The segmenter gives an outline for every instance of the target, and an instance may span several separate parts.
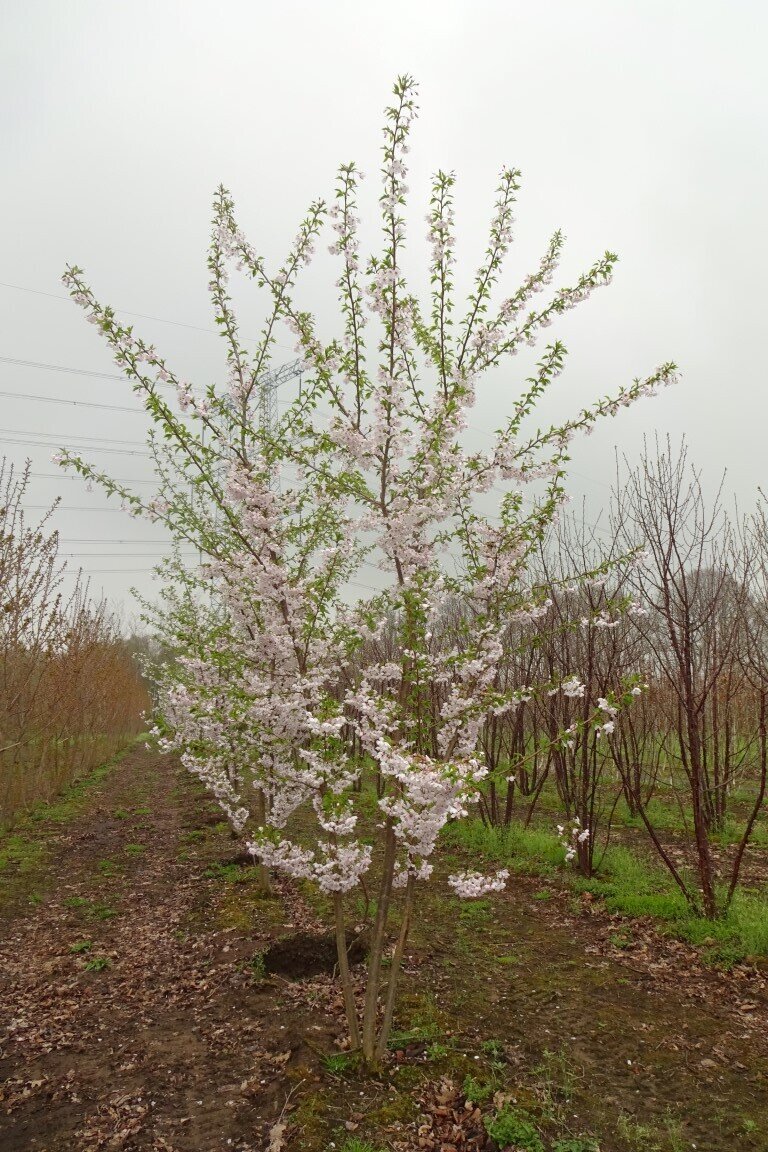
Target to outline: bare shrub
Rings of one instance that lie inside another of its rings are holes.
[[[39,800],[49,798],[74,778],[83,775],[114,754],[141,727],[141,712],[148,704],[146,693],[128,648],[104,602],[93,601],[79,576],[69,594],[62,594],[65,565],[58,557],[58,534],[49,527],[53,507],[34,525],[28,523],[22,506],[29,481],[29,464],[19,474],[3,460],[0,464],[0,825],[7,824],[18,811]]]
[[[665,786],[674,797],[690,838],[696,883],[677,864],[657,833],[647,809],[647,798],[624,766],[625,786],[657,850],[690,904],[711,917],[727,906],[735,890],[744,850],[765,792],[763,621],[754,582],[760,578],[760,546],[765,540],[757,522],[751,526],[734,525],[722,504],[719,490],[711,500],[706,497],[699,473],[689,463],[685,444],[676,452],[657,443],[655,452],[649,454],[617,484],[614,506],[616,532],[624,544],[645,544],[648,561],[633,573],[635,592],[648,609],[648,615],[636,624],[646,646],[657,721],[657,741],[664,761]],[[730,798],[738,785],[754,795],[749,809],[754,813],[730,862],[720,865],[713,850],[713,837],[725,830]]]

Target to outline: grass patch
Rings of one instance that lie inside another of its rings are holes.
[[[358,1063],[356,1056],[350,1053],[344,1052],[337,1052],[325,1055],[322,1059],[322,1063],[325,1070],[333,1075],[342,1075],[355,1069]]]
[[[574,1137],[556,1141],[552,1147],[552,1152],[600,1152],[600,1147],[597,1141],[591,1138]]]
[[[263,983],[267,975],[264,955],[261,953],[257,953],[252,958],[249,965],[253,984],[259,984]]]
[[[556,834],[540,828],[525,828],[514,824],[504,827],[489,826],[476,819],[465,819],[448,826],[443,833],[443,842],[452,848],[460,849],[474,856],[479,854],[492,861],[502,863],[519,872],[534,872],[539,875],[542,870],[554,870],[562,866],[564,854]]]
[[[470,927],[476,928],[488,922],[493,917],[493,909],[490,901],[486,899],[475,899],[470,901],[459,899],[459,919],[462,924]]]
[[[706,960],[718,966],[728,968],[739,961],[752,957],[768,955],[768,898],[736,892],[731,905],[724,917],[714,921],[689,915],[682,918],[675,925],[677,932],[685,939],[702,949]]]
[[[589,893],[603,901],[607,910],[631,918],[652,917],[665,923],[670,931],[704,950],[704,959],[718,965],[728,967],[743,959],[768,955],[768,893],[737,891],[727,914],[713,921],[696,916],[666,870],[654,861],[623,846],[613,846],[606,851],[598,874],[585,878],[563,869],[563,850],[555,834],[542,829],[511,826],[498,828],[490,827],[475,819],[458,822],[446,829],[442,840],[449,848],[466,852],[489,863],[506,865],[511,870],[547,877],[557,870],[576,893]],[[487,906],[488,901],[475,901],[459,914],[459,923],[481,923],[485,913],[471,908]],[[631,934],[620,932],[615,939],[616,947],[631,947]],[[543,888],[534,894],[534,899],[545,901],[555,893]]]
[[[381,1148],[375,1146],[368,1142],[353,1137],[346,1140],[340,1147],[340,1152],[384,1152]]]
[[[505,1107],[484,1120],[485,1127],[492,1139],[502,1148],[513,1148],[522,1152],[545,1152],[542,1140],[536,1127],[528,1115],[521,1110]]]
[[[94,791],[105,779],[114,766],[121,760],[128,750],[127,748],[110,760],[94,769],[89,775],[71,784],[57,800],[39,805],[32,809],[25,821],[64,823],[75,817]]]
[[[203,878],[221,880],[229,883],[246,884],[260,882],[261,878],[258,867],[250,866],[243,866],[238,863],[223,864],[217,862],[208,866],[203,873]]]
[[[86,971],[100,972],[105,970],[111,966],[111,962],[108,956],[95,956],[84,965]]]
[[[695,916],[683,896],[663,870],[626,849],[617,847],[606,853],[601,876],[587,880],[574,878],[573,883],[577,890],[589,892],[604,899],[606,908],[631,918],[650,916],[666,922],[674,933],[691,943],[704,949],[704,958],[713,963],[727,967],[746,958],[768,955],[768,896],[737,891],[726,914],[715,921]],[[628,947],[631,939],[618,946]]]
[[[388,1047],[395,1050],[416,1043],[430,1044],[443,1039],[446,1027],[435,998],[431,993],[412,994],[402,993],[397,1016],[398,1028],[392,1030],[388,1042]]]
[[[498,1086],[498,1082],[494,1079],[487,1080],[476,1077],[470,1074],[466,1076],[463,1082],[462,1090],[466,1099],[476,1105],[485,1103],[491,1099]]]
[[[19,834],[14,834],[6,837],[0,848],[0,872],[7,870],[14,870],[22,873],[33,871],[40,863],[44,854],[43,846],[37,842]]]
[[[64,902],[65,906],[83,913],[86,918],[92,920],[106,921],[114,918],[119,914],[111,906],[82,897],[68,897]]]
[[[213,929],[233,929],[245,932],[252,932],[258,925],[262,930],[277,926],[282,922],[285,912],[281,901],[271,893],[265,892],[256,884],[245,886],[232,884],[226,885],[218,902],[213,922],[207,921],[209,927]]]
[[[37,889],[50,853],[46,845],[47,825],[59,825],[74,819],[85,807],[110,772],[131,749],[137,741],[131,741],[118,753],[84,777],[70,784],[52,801],[39,803],[14,821],[13,829],[0,830],[0,902],[18,904],[25,902],[38,903],[43,899]]]

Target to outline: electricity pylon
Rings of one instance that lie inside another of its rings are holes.
[[[301,358],[296,360],[261,375],[257,383],[259,390],[259,423],[262,434],[269,440],[273,439],[275,433],[277,421],[277,390],[284,383],[297,377],[300,381],[304,370],[304,362]],[[273,490],[279,487],[279,475],[273,469],[269,482],[270,486]]]

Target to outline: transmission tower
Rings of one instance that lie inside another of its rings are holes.
[[[298,378],[300,382],[304,369],[304,361],[300,358],[261,375],[257,383],[259,390],[259,419],[260,429],[263,435],[271,440],[274,436],[277,423],[277,390],[283,383]],[[270,486],[273,490],[279,488],[279,477],[273,469],[269,482]],[[301,384],[299,384],[299,394],[301,391]]]

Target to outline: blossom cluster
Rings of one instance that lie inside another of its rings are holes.
[[[455,893],[464,898],[476,898],[494,892],[502,891],[506,887],[506,883],[509,877],[509,872],[506,868],[498,871],[492,878],[473,871],[469,871],[449,876],[448,883]]]
[[[578,855],[579,846],[585,844],[590,838],[590,830],[582,827],[579,817],[574,817],[570,828],[560,824],[556,826],[560,844],[565,849],[565,863],[571,863]]]

